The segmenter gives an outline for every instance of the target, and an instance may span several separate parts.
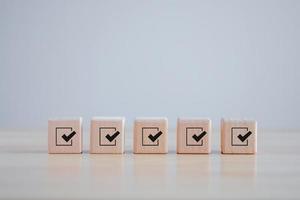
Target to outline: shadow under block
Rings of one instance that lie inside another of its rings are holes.
[[[124,135],[125,119],[120,117],[112,118],[106,118],[102,117],[100,118],[94,118],[91,120],[90,143],[90,153],[99,153],[99,154],[103,153],[120,154],[124,153]]]
[[[253,120],[230,120],[222,119],[221,122],[221,152],[224,154],[255,154],[257,151],[257,122]]]
[[[168,152],[168,120],[165,118],[138,118],[135,120],[134,127],[134,139],[133,143],[134,149],[134,153],[143,153],[156,154],[154,153],[160,154],[164,154]]]
[[[83,119],[80,118],[76,119],[50,119],[48,122],[48,153],[82,153],[82,120]]]
[[[177,123],[177,153],[182,154],[207,154],[211,152],[211,134],[212,130],[211,125],[211,120],[207,119],[196,119],[198,118],[190,119],[178,118]]]

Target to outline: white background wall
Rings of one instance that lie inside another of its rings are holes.
[[[261,128],[277,128],[300,129],[300,107],[300,1],[283,0],[279,1],[246,0],[226,1],[180,1],[176,0],[154,1],[59,1],[42,1],[36,0],[18,1],[0,0],[0,128],[47,128],[47,119],[51,117],[70,116],[83,116],[87,127],[91,116],[126,116],[129,128],[135,116],[169,116],[170,124],[174,128],[177,116],[203,116],[212,118],[215,126],[219,128],[219,120],[222,116],[237,118],[243,117],[257,119]]]

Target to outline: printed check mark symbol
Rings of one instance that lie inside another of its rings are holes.
[[[239,141],[243,142],[253,133],[251,131],[247,132],[243,137],[240,133],[237,137],[241,140]]]
[[[64,134],[63,136],[62,134],[62,138],[67,142],[71,139],[72,139],[72,137],[77,133],[74,131],[72,132],[68,135]]]
[[[198,136],[195,134],[192,136],[195,141],[198,142],[208,133],[205,131],[204,131]]]
[[[107,138],[107,141],[108,139],[111,143],[120,133],[121,132],[117,131],[112,135],[107,134],[105,137]]]
[[[160,131],[154,135],[151,134],[147,137],[153,142],[159,138],[163,133]]]

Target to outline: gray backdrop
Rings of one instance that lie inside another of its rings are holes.
[[[265,1],[258,0],[214,1],[123,1],[46,1],[42,0],[14,1],[0,0],[0,128],[47,128],[47,119],[51,117],[83,116],[86,128],[92,116],[125,116],[127,120],[127,127],[131,127],[135,116],[165,116],[169,118],[171,127],[175,126],[177,116],[210,117],[214,123],[214,128],[218,128],[220,117],[245,118],[257,119],[261,128],[283,128],[294,129],[299,128],[300,79],[300,1]]]

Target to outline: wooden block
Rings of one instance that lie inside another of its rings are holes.
[[[48,152],[51,153],[82,153],[82,120],[83,119],[80,118],[76,119],[50,119],[48,122]]]
[[[255,154],[257,151],[257,122],[253,120],[230,120],[222,119],[221,122],[221,152],[225,154]]]
[[[134,153],[158,153],[162,154],[168,152],[168,120],[165,118],[138,118],[135,120],[134,129]]]
[[[93,118],[91,121],[90,144],[90,153],[103,153],[120,154],[124,153],[124,137],[125,129],[124,131],[125,123],[125,119],[121,117],[115,118],[109,118],[100,117],[96,118]]]
[[[202,153],[207,154],[211,152],[211,134],[212,130],[211,125],[211,120],[207,119],[180,119],[180,117],[177,121],[177,153],[181,154],[200,154]]]

